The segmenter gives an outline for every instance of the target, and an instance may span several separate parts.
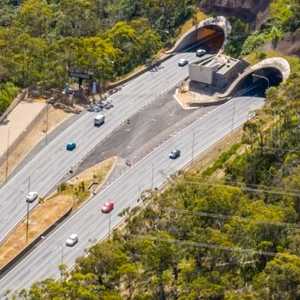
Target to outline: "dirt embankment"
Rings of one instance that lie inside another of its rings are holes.
[[[266,13],[271,0],[205,0],[201,2],[200,7],[206,12],[218,14],[226,16],[233,16],[241,18],[245,21],[257,25],[261,24],[265,18],[267,14]]]

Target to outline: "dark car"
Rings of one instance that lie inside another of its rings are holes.
[[[66,150],[69,151],[73,151],[76,147],[76,143],[72,142],[70,144],[69,142],[66,146]]]
[[[180,157],[181,152],[179,151],[181,150],[176,149],[174,150],[172,150],[169,155],[169,158],[172,159],[178,159],[176,158]]]
[[[94,109],[92,105],[90,105],[87,107],[87,111],[92,112],[94,111]]]

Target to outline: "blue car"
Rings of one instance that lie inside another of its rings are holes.
[[[69,151],[73,151],[76,147],[76,143],[72,142],[73,143],[68,143],[66,146],[66,150]]]

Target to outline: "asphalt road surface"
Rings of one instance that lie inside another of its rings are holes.
[[[246,97],[242,98],[236,98],[220,106],[180,131],[158,147],[143,159],[133,166],[115,181],[83,206],[80,210],[68,219],[52,233],[47,237],[21,261],[0,280],[1,298],[6,290],[17,290],[29,286],[34,282],[50,277],[59,277],[58,264],[63,263],[71,267],[77,257],[85,254],[84,250],[96,241],[104,238],[108,233],[109,216],[101,214],[100,208],[108,200],[112,198],[115,202],[115,208],[111,215],[111,226],[115,226],[122,220],[118,215],[124,208],[136,206],[141,191],[151,188],[162,186],[168,176],[187,165],[191,161],[193,156],[200,154],[250,118],[248,113],[263,106],[264,98]],[[72,248],[64,246],[66,238],[73,233],[77,233],[79,237],[79,243]],[[168,155],[173,148],[181,149],[181,156],[175,160],[169,160]]]
[[[204,115],[209,111],[216,109],[213,105],[190,110],[184,110],[174,98],[175,89],[172,90],[158,99],[130,118],[130,124],[125,123],[121,126],[110,136],[102,142],[98,144],[86,159],[82,163],[79,167],[78,172],[82,171],[110,157],[115,156],[129,161],[133,164],[140,160],[160,144],[169,138],[174,133],[187,126]]]
[[[106,121],[104,125],[99,128],[94,127],[93,120],[95,113],[84,112],[81,117],[72,124],[53,140],[37,154],[16,174],[0,189],[0,242],[8,234],[25,215],[26,211],[25,195],[30,191],[36,191],[42,196],[46,195],[58,185],[71,168],[75,168],[89,153],[93,148],[107,137],[126,120],[131,116],[167,92],[182,81],[188,74],[188,67],[178,67],[177,62],[180,58],[186,58],[191,62],[198,59],[194,53],[179,53],[161,64],[159,68],[144,74],[126,84],[121,91],[115,94],[110,97],[115,107],[106,112]],[[64,149],[67,142],[77,142],[77,148],[73,152],[69,152]]]

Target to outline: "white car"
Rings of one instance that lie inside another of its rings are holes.
[[[180,59],[178,62],[178,66],[182,66],[180,67],[184,66],[188,64],[188,60],[184,58]]]
[[[65,243],[67,245],[65,246],[72,247],[76,244],[77,244],[79,239],[77,234],[71,234],[67,240],[66,241]]]
[[[38,199],[39,196],[37,192],[29,192],[26,196],[26,202],[28,203],[32,203],[37,199]]]
[[[201,48],[196,51],[196,56],[199,57],[200,57],[206,54],[207,53],[205,49],[201,49]]]

